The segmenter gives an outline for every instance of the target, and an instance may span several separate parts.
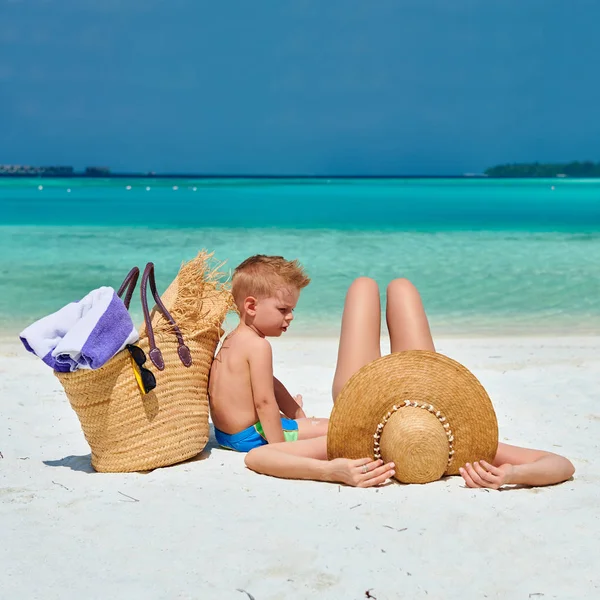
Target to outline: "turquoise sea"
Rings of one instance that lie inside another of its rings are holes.
[[[266,253],[301,259],[313,281],[302,295],[290,335],[328,335],[337,333],[346,288],[356,275],[374,276],[384,292],[386,283],[396,277],[408,277],[419,287],[435,334],[470,335],[600,333],[600,180],[543,179],[525,180],[456,179],[221,179],[181,180],[117,179],[0,179],[0,331],[11,334],[102,284],[117,287],[132,265],[156,264],[159,287],[166,286],[182,262],[206,247],[230,269],[251,254]],[[132,310],[139,321],[140,312],[137,306]]]

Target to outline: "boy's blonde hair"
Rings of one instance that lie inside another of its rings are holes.
[[[280,256],[254,255],[245,260],[235,268],[232,280],[232,293],[238,309],[242,308],[245,298],[252,296],[258,298],[263,298],[272,296],[278,288],[289,286],[301,290],[311,282],[298,260],[289,261]]]

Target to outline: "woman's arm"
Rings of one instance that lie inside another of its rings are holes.
[[[355,460],[343,459],[327,460],[327,445],[326,436],[305,440],[265,445],[252,450],[245,456],[245,463],[248,468],[262,474],[283,478],[294,479],[305,479],[329,482],[336,482],[358,487],[371,487],[383,483],[394,474],[393,463],[383,465],[381,461],[375,461],[369,458]]]
[[[546,451],[530,449],[499,443],[497,452],[492,464],[480,461],[465,465],[460,472],[468,487],[484,487],[495,489],[512,484],[534,486],[541,486],[550,485],[562,482],[570,478],[574,474],[575,469],[571,462],[565,457]]]

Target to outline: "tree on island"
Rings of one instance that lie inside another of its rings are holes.
[[[485,174],[490,177],[508,177],[512,178],[527,177],[554,177],[562,175],[570,177],[600,177],[600,162],[596,163],[590,161],[551,164],[543,163],[533,163],[511,164],[499,165],[486,169]]]

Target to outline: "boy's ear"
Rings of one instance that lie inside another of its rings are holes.
[[[244,303],[244,307],[245,313],[252,317],[255,316],[256,312],[256,306],[257,302],[256,298],[252,296],[249,296],[245,298]]]

